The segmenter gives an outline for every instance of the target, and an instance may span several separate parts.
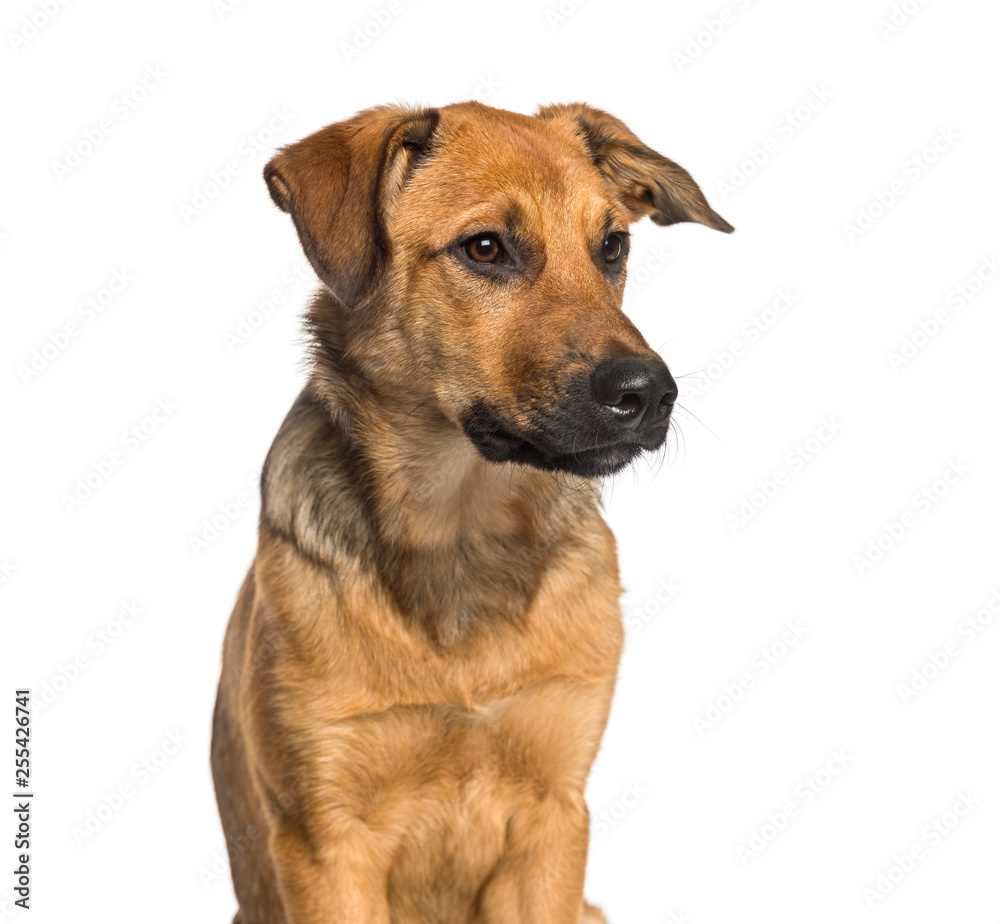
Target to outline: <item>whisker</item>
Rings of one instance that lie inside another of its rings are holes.
[[[721,443],[724,442],[721,438],[687,407],[678,403],[674,406],[683,412],[703,427],[708,432]]]

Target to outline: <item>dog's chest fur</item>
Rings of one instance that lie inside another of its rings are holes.
[[[230,651],[245,660],[239,697],[260,756],[264,775],[273,789],[303,788],[336,795],[335,805],[308,806],[310,824],[341,824],[345,815],[360,819],[398,845],[389,887],[411,895],[438,895],[434,882],[449,871],[459,878],[447,901],[471,901],[480,880],[501,854],[510,818],[554,793],[581,793],[603,731],[620,652],[621,628],[613,540],[590,499],[558,493],[519,498],[519,486],[504,484],[495,496],[511,500],[503,509],[473,511],[453,535],[438,535],[439,547],[405,552],[386,544],[373,525],[372,506],[383,501],[364,489],[368,475],[322,405],[308,398],[298,401],[274,443],[264,475],[260,546],[253,576],[253,600],[236,610]],[[540,507],[552,534],[541,532],[523,511]],[[283,778],[287,749],[295,751],[298,780]],[[539,555],[539,543],[560,543],[560,551]],[[245,663],[252,652],[267,652],[257,665]],[[452,566],[422,559],[453,555]]]
[[[295,405],[276,439],[263,476],[260,545],[246,599],[238,605],[227,641],[227,660],[238,663],[234,694],[266,793],[302,792],[290,809],[313,839],[360,824],[377,835],[389,869],[387,884],[397,923],[472,919],[477,892],[504,852],[513,819],[528,819],[548,799],[580,800],[607,718],[622,640],[613,539],[591,499],[557,491],[521,496],[528,487],[511,483],[485,497],[505,499],[502,506],[462,513],[460,528],[448,528],[458,511],[444,508],[427,547],[407,531],[404,503],[380,495],[358,454],[321,404],[306,396]],[[396,506],[395,532],[390,540],[375,527],[393,502]],[[524,513],[540,509],[546,529]]]

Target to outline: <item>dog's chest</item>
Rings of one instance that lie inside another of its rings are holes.
[[[497,702],[474,713],[448,706],[421,708],[410,716],[413,749],[395,765],[403,776],[386,780],[386,797],[397,799],[400,826],[389,882],[390,892],[397,896],[398,924],[429,920],[470,921],[476,896],[505,852],[510,822],[519,813],[533,813],[547,799],[581,789],[603,728],[605,706],[598,695],[580,697],[580,691],[554,681]]]
[[[389,892],[394,896],[398,924],[415,924],[435,920],[460,922],[471,919],[476,895],[504,853],[508,820],[517,809],[520,801],[517,784],[486,768],[477,768],[467,775],[442,773],[436,782],[422,790],[408,815],[405,835],[398,841],[388,877]]]

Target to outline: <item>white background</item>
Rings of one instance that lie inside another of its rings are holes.
[[[678,437],[660,471],[644,463],[607,486],[608,516],[619,538],[629,635],[611,722],[588,789],[594,822],[587,891],[614,924],[772,922],[996,922],[1000,761],[997,737],[1000,631],[987,606],[1000,611],[997,346],[998,238],[997,5],[984,2],[762,2],[515,4],[397,0],[370,41],[357,31],[388,6],[282,2],[70,3],[47,20],[40,3],[15,1],[3,10],[3,175],[0,216],[4,306],[0,361],[5,416],[0,537],[3,688],[10,732],[15,685],[53,700],[33,717],[33,912],[10,912],[13,815],[4,809],[0,921],[228,922],[235,909],[208,769],[210,723],[224,624],[255,547],[256,477],[270,440],[305,378],[298,317],[315,282],[294,275],[302,260],[290,221],[271,204],[259,173],[271,150],[370,105],[397,100],[439,105],[472,97],[526,113],[547,102],[584,100],[624,119],[646,142],[687,167],[737,232],[728,237],[698,226],[635,225],[626,310],[683,383]],[[122,464],[71,511],[65,496],[115,450]],[[131,281],[93,320],[78,310],[119,272]],[[136,441],[126,435],[161,403],[177,408]],[[192,542],[217,515],[223,528],[200,550]],[[267,318],[251,312],[274,292],[283,299]],[[101,806],[126,784],[132,793],[115,812]],[[126,626],[119,610],[134,601],[142,614]],[[160,751],[171,732],[184,741],[171,757]],[[962,819],[948,813],[960,799],[973,806]],[[235,161],[224,189],[212,180]]]

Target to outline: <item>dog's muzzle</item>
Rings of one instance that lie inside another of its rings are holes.
[[[465,435],[485,458],[492,462],[521,464],[549,471],[565,471],[587,477],[601,477],[620,471],[644,451],[655,451],[663,445],[678,387],[664,363],[658,358],[619,357],[601,361],[593,370],[570,381],[562,398],[533,412],[530,430],[512,423],[499,408],[484,400],[476,401],[463,418]]]

